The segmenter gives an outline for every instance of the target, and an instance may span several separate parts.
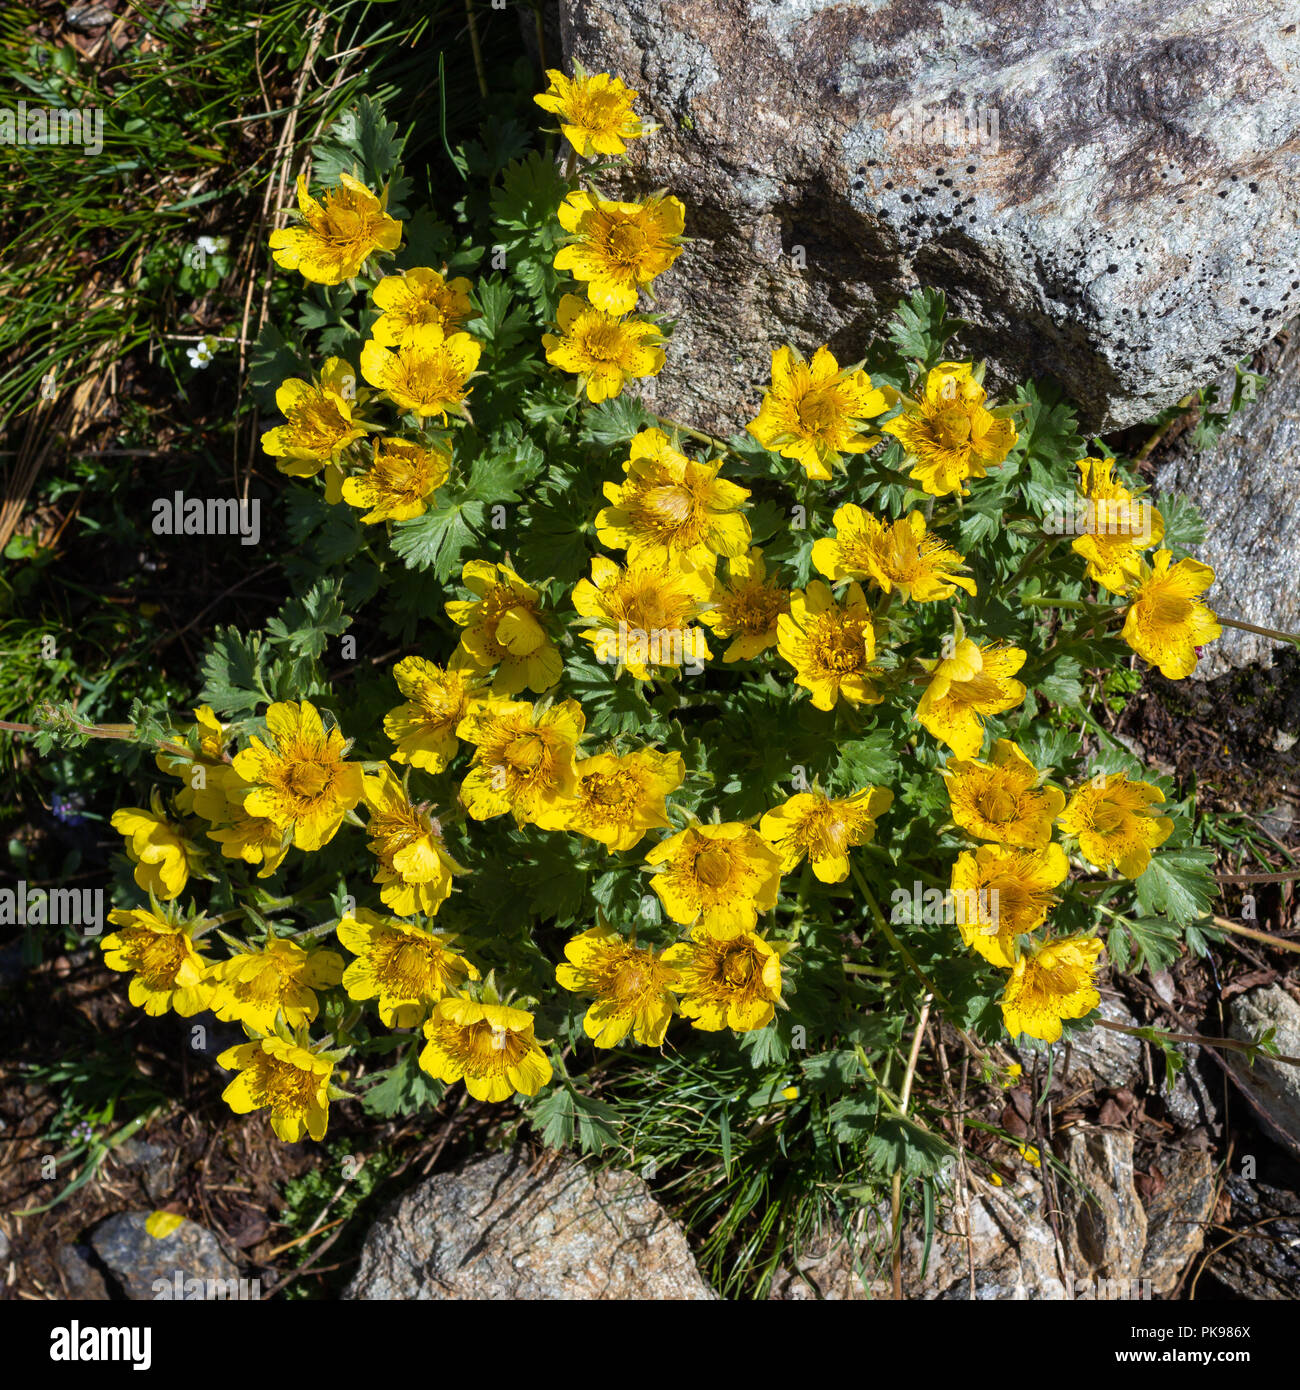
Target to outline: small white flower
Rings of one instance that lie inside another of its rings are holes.
[[[198,250],[205,255],[213,255],[225,249],[226,243],[226,238],[200,235],[195,244]]]
[[[216,356],[210,340],[204,339],[194,346],[187,349],[187,354],[191,367],[196,370],[205,368]]]

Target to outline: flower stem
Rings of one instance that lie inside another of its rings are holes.
[[[1166,1032],[1162,1030],[1130,1026],[1099,1016],[1092,1020],[1095,1024],[1114,1031],[1122,1032],[1145,1039],[1153,1035],[1162,1042],[1175,1043],[1184,1043],[1245,1053],[1251,1053],[1262,1049],[1259,1043],[1252,1043],[1225,1037],[1215,1037],[1206,1035]],[[1300,1058],[1264,1051],[1263,1055],[1274,1061],[1289,1065],[1300,1066]]]
[[[707,433],[681,423],[668,417],[656,415],[652,417],[660,424],[671,430],[688,436],[700,442],[708,444],[719,451],[725,453],[734,453],[730,446],[724,441]]]
[[[891,1190],[892,1244],[892,1275],[894,1301],[902,1301],[901,1252],[901,1232],[902,1212],[901,1189],[902,1172],[898,1168],[892,1176]],[[928,1022],[933,996],[928,992],[923,998],[921,1011],[909,1054],[900,1096],[900,1114],[906,1117],[922,1039]]]
[[[1300,648],[1300,635],[1289,633],[1236,620],[1226,617],[1221,614],[1216,614],[1217,621],[1222,625],[1258,635],[1289,643]]]
[[[1036,607],[1064,609],[1079,611],[1085,611],[1103,605],[1093,605],[1081,600],[1073,600],[1062,598],[1035,596],[1022,596],[1021,600],[1024,604]]]
[[[1227,919],[1214,915],[1211,919],[1217,927],[1228,932],[1270,945],[1279,949],[1300,953],[1300,942],[1286,940],[1261,931],[1239,925]]]
[[[489,92],[475,14],[473,7],[473,0],[465,0],[465,6],[473,60],[479,88],[481,95],[486,101],[489,97]]]
[[[858,867],[850,861],[850,868],[854,881],[865,900],[877,928],[888,943],[922,984],[927,992],[932,995],[955,1014],[955,1010],[947,997],[921,968],[890,926],[879,904]],[[962,1029],[952,1022],[954,1029],[972,1053],[986,1063],[990,1061],[989,1054]]]

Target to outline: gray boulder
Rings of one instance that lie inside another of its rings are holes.
[[[1206,1230],[1213,1214],[1217,1192],[1215,1160],[1204,1149],[1175,1149],[1161,1159],[1166,1185],[1151,1199],[1146,1210],[1147,1234],[1141,1269],[1142,1277],[1151,1281],[1151,1291],[1156,1297],[1167,1298],[1173,1293],[1192,1260],[1204,1247]]]
[[[1272,1059],[1262,1052],[1251,1066],[1241,1054],[1225,1051],[1226,1067],[1268,1131],[1296,1157],[1300,1159],[1300,1067]],[[1279,984],[1255,989],[1232,1000],[1229,1035],[1241,1041],[1251,1041],[1273,1028],[1276,1047],[1283,1056],[1300,1057],[1300,1006]]]
[[[734,429],[753,415],[771,347],[788,340],[806,350],[828,341],[844,363],[855,361],[901,297],[921,284],[946,290],[957,312],[975,324],[962,346],[991,360],[994,381],[1054,374],[1083,409],[1083,424],[1092,431],[1135,423],[1176,401],[1267,341],[1300,304],[1300,28],[1292,0],[1118,0],[1065,8],[1051,0],[958,0],[939,6],[916,0],[798,0],[740,5],[677,4],[666,0],[558,0],[566,59],[623,76],[661,132],[632,146],[634,188],[668,187],[688,204],[689,251],[655,284],[659,307],[679,322],[668,365],[649,392],[661,407],[716,432]]]
[[[345,1296],[350,1299],[383,1300],[708,1300],[715,1296],[701,1278],[681,1228],[666,1215],[642,1180],[624,1171],[592,1170],[577,1162],[549,1157],[537,1162],[521,1150],[472,1161],[457,1171],[436,1175],[403,1195],[381,1216],[366,1237],[357,1273]]]
[[[159,1239],[146,1230],[147,1211],[122,1212],[100,1223],[89,1238],[95,1252],[121,1286],[128,1299],[141,1301],[182,1299],[188,1301],[227,1300],[247,1294],[240,1284],[238,1268],[227,1258],[212,1231],[186,1218],[175,1231]]]

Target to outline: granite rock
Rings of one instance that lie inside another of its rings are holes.
[[[642,1180],[627,1172],[589,1169],[580,1163],[548,1156],[536,1162],[518,1150],[474,1160],[458,1170],[436,1175],[404,1194],[382,1214],[365,1239],[357,1272],[345,1296],[350,1299],[385,1300],[706,1300],[716,1297],[699,1274],[682,1229],[666,1215]]]
[[[678,322],[673,351],[651,393],[661,408],[718,433],[751,417],[772,347],[788,340],[807,350],[827,341],[845,363],[857,359],[903,296],[922,284],[942,289],[971,328],[962,347],[990,359],[993,383],[1054,374],[1081,407],[1084,427],[1095,431],[1145,420],[1263,345],[1300,306],[1300,29],[1292,0],[1095,0],[1085,5],[993,0],[789,0],[721,5],[672,0],[558,0],[565,59],[623,76],[660,132],[634,144],[628,190],[668,187],[688,205],[689,252],[656,282],[657,307]]]

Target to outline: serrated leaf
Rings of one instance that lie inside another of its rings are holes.
[[[891,1176],[897,1171],[907,1178],[927,1177],[936,1174],[953,1152],[950,1147],[940,1136],[921,1128],[909,1119],[893,1115],[882,1116],[875,1131],[868,1140],[865,1149],[866,1160],[883,1173]]]
[[[758,1069],[782,1064],[789,1058],[791,1051],[789,1040],[782,1035],[778,1019],[761,1028],[748,1031],[740,1036],[740,1048],[748,1054],[751,1065]]]
[[[267,622],[268,640],[273,644],[286,646],[292,655],[317,658],[324,652],[328,637],[341,634],[351,623],[351,618],[346,614],[338,592],[338,580],[320,580],[304,595],[289,600],[278,615]]]
[[[480,501],[468,499],[395,524],[390,541],[393,551],[413,570],[431,570],[440,581],[445,581],[458,572],[464,551],[480,541],[487,505]]]
[[[407,1053],[404,1058],[392,1067],[376,1073],[361,1097],[363,1107],[368,1113],[386,1118],[411,1115],[439,1104],[446,1090],[445,1084],[429,1076],[418,1065],[419,1046],[418,1041]]]
[[[1208,849],[1189,847],[1181,849],[1155,851],[1148,867],[1134,882],[1138,903],[1144,913],[1151,915],[1164,914],[1181,926],[1209,912],[1217,891],[1212,871],[1216,861],[1214,853]]]
[[[410,191],[411,182],[398,174],[404,142],[396,124],[387,120],[382,103],[373,97],[361,96],[342,114],[312,151],[314,177],[323,188],[337,185],[341,172],[359,177],[375,193],[389,184],[389,213],[400,218],[405,215],[404,202]]]
[[[1022,388],[1017,399],[1026,407],[1015,417],[1018,436],[1015,456],[1039,461],[1048,475],[1073,485],[1073,463],[1084,455],[1085,445],[1077,430],[1077,419],[1072,409],[1066,404],[1059,388],[1051,384],[1042,386],[1030,380]]]
[[[943,360],[945,344],[966,323],[962,320],[948,317],[946,297],[942,291],[925,288],[899,303],[895,309],[888,331],[888,338],[905,358],[920,360],[928,369]]]
[[[534,1125],[540,1128],[545,1147],[563,1149],[569,1147],[576,1139],[582,1152],[598,1153],[618,1143],[618,1113],[606,1103],[574,1093],[566,1087],[558,1087],[543,1094],[530,1108],[530,1117]]]
[[[607,448],[611,448],[626,443],[642,430],[657,426],[658,420],[636,397],[621,395],[584,410],[582,420],[581,437],[584,442]]]
[[[263,672],[260,634],[242,634],[232,627],[215,629],[210,647],[203,660],[202,669],[204,683],[199,697],[200,703],[210,705],[218,715],[231,716],[252,711],[265,698],[261,689]]]
[[[1179,927],[1166,918],[1158,917],[1125,918],[1111,928],[1107,938],[1107,949],[1116,967],[1122,971],[1129,971],[1130,965],[1139,970],[1145,968],[1154,973],[1170,968],[1181,955],[1182,937]]]
[[[867,785],[883,786],[889,784],[897,767],[895,741],[886,730],[873,730],[864,737],[840,743],[840,756],[831,780],[833,790],[840,795],[848,794]]]
[[[1180,494],[1166,494],[1159,499],[1158,508],[1166,525],[1161,546],[1172,551],[1176,560],[1193,555],[1204,546],[1207,534],[1206,520],[1192,502]]]

